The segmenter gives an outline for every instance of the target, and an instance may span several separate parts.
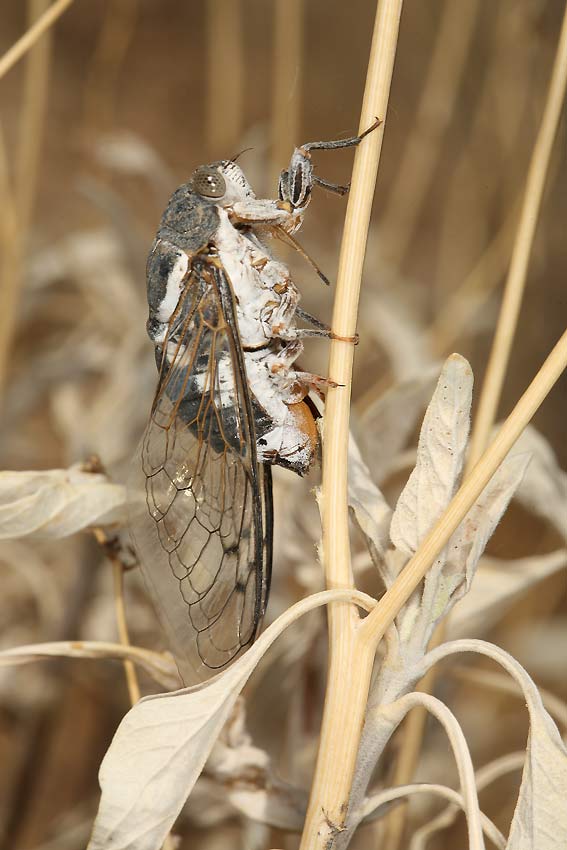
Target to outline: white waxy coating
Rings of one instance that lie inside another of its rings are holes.
[[[168,322],[178,303],[183,288],[182,284],[187,273],[189,260],[187,254],[183,251],[179,249],[177,259],[167,279],[166,292],[156,312],[157,319],[161,322]]]
[[[285,266],[272,260],[267,253],[256,246],[245,236],[233,227],[225,210],[219,209],[220,222],[215,239],[220,258],[230,280],[237,302],[237,316],[241,340],[244,347],[261,346],[272,340],[274,336],[266,326],[265,317],[281,302],[281,296],[273,288],[278,284],[285,286],[293,294],[296,304],[299,297],[297,291],[289,279],[289,272]],[[261,261],[265,263],[263,270],[256,265]]]

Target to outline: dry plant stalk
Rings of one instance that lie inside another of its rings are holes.
[[[0,79],[16,64],[35,43],[55,22],[66,10],[74,0],[56,0],[44,13],[33,26],[28,29],[25,33],[0,59]]]
[[[207,72],[208,90],[207,94],[206,137],[212,153],[226,155],[226,151],[238,143],[242,130],[244,78],[243,37],[243,10],[240,0],[207,0]]]
[[[272,71],[273,77],[271,122],[271,177],[277,181],[281,166],[295,146],[299,135],[301,107],[303,39],[303,0],[276,0],[273,10],[274,20],[273,24],[274,42]]]
[[[442,11],[434,46],[415,117],[412,133],[407,138],[402,161],[398,168],[398,176],[390,192],[384,215],[384,244],[389,261],[396,266],[400,265],[414,236],[417,224],[433,177],[441,141],[451,119],[472,41],[479,4],[477,0],[462,0],[458,3],[447,0]],[[446,73],[449,66],[451,73]]]
[[[526,280],[528,265],[557,127],[564,105],[567,82],[567,4],[566,6],[543,117],[531,159],[518,229],[516,235],[501,309],[472,434],[469,459],[469,470],[474,466],[486,446],[496,415],[512,346]]]
[[[329,670],[318,756],[300,850],[325,846],[333,830],[341,829],[345,821],[374,658],[374,647],[357,636],[358,614],[352,605],[342,603],[329,607]],[[339,386],[328,390],[325,413],[322,494],[323,559],[327,588],[352,588],[347,497],[347,462],[353,355],[353,345],[334,339],[331,343],[328,374]],[[358,305],[368,230],[384,130],[383,125],[365,139],[356,151],[339,264],[332,324],[335,334],[347,338],[355,335]],[[378,117],[385,122],[397,43],[402,0],[378,0],[359,131],[364,131]]]
[[[128,630],[124,600],[124,583],[123,578],[124,568],[119,558],[113,551],[106,533],[102,528],[95,528],[93,533],[95,538],[106,554],[112,566],[113,574],[113,581],[116,621],[120,644],[126,647],[131,646]],[[137,674],[132,660],[126,659],[123,663],[126,683],[131,704],[133,705],[140,699],[141,695]]]
[[[23,253],[28,235],[36,193],[47,101],[51,52],[51,30],[47,29],[38,41],[30,42],[25,69],[24,89],[20,116],[14,192],[14,216],[11,226],[8,219],[4,237],[5,241],[1,271],[2,281],[0,332],[0,390],[5,379],[7,360],[15,330],[22,280]],[[49,10],[49,0],[28,0],[29,34],[34,28],[34,22],[39,22]],[[5,187],[3,195],[9,194],[7,173],[3,180]]]
[[[490,447],[381,601],[377,605],[354,590],[350,559],[347,498],[347,444],[353,349],[349,343],[335,339],[331,346],[330,376],[342,385],[329,391],[325,423],[325,462],[322,493],[323,555],[329,592],[309,596],[269,627],[256,645],[208,687],[183,693],[162,695],[144,700],[130,713],[124,726],[135,727],[135,719],[153,707],[177,704],[179,739],[188,732],[197,739],[200,725],[217,724],[218,734],[248,676],[271,641],[298,616],[318,604],[329,603],[330,651],[329,684],[317,767],[301,847],[326,849],[342,845],[340,835],[349,826],[346,821],[364,714],[376,706],[367,707],[370,676],[378,642],[426,573],[433,561],[499,466],[516,439],[567,364],[567,335],[566,331]],[[340,265],[333,324],[334,333],[347,338],[354,335],[367,230],[383,134],[383,127],[365,140],[357,153]],[[402,2],[379,2],[367,84],[360,129],[366,129],[378,116],[385,121]],[[121,564],[114,558],[115,603],[122,646],[82,642],[51,645],[51,654],[66,654],[81,657],[117,656],[125,662],[127,675],[133,671],[132,661],[139,662],[148,670],[154,667],[156,681],[167,679],[167,671],[160,671],[160,656],[129,646],[124,607]],[[160,749],[154,739],[168,727],[168,715],[155,714],[147,740],[153,757]],[[437,787],[451,803],[462,806],[465,795],[474,791],[474,779],[463,794]],[[391,789],[382,797],[385,801],[420,790],[416,785],[403,789]],[[130,782],[120,773],[114,804],[122,801],[121,793]],[[85,510],[81,527],[105,526]],[[184,705],[197,707],[199,692],[203,701],[192,717],[193,729],[184,713]],[[194,745],[203,766],[210,738]],[[136,776],[145,754],[131,747]],[[130,675],[129,686],[132,702],[138,700],[137,684]],[[429,710],[438,717],[444,712],[430,696]],[[371,613],[362,621],[354,607],[357,602]],[[41,656],[41,646],[28,647],[29,659]],[[162,747],[165,760],[172,762],[170,742]],[[181,758],[180,776],[192,759]],[[504,846],[504,838],[496,831],[496,846]],[[143,830],[135,821],[134,830],[138,841]],[[4,221],[5,232],[10,230],[9,211]],[[6,664],[17,654],[6,653]],[[193,763],[192,770],[197,776],[201,769]],[[517,753],[508,763],[518,764]],[[504,767],[492,767],[492,776]],[[164,847],[172,845],[172,839],[166,838]],[[115,749],[115,758],[120,762],[120,751]],[[220,678],[227,683],[223,693]],[[19,647],[23,657],[27,647]]]
[[[122,0],[118,3],[109,3],[106,8],[100,31],[90,64],[85,92],[84,118],[85,134],[87,141],[95,132],[109,129],[114,121],[116,109],[116,85],[134,34],[139,13],[139,0]]]
[[[520,219],[516,231],[511,263],[487,372],[480,399],[478,415],[471,439],[468,467],[469,473],[485,448],[495,417],[513,342],[526,279],[530,254],[540,209],[543,190],[551,159],[551,152],[567,84],[567,5],[557,49],[544,115],[532,156]],[[517,211],[513,208],[503,226],[484,256],[460,289],[449,301],[429,334],[441,351],[445,343],[447,327],[452,323],[451,338],[455,339],[454,315],[463,291],[472,287],[481,276],[485,264],[493,264],[496,272]],[[395,784],[404,784],[410,781],[416,766],[425,728],[426,712],[419,708],[408,719],[395,778]],[[400,846],[405,816],[405,805],[390,815],[388,838],[393,850]],[[420,690],[432,692],[436,680],[436,671],[432,668],[420,684]],[[437,627],[432,638],[431,647],[438,646],[445,638],[446,624],[442,621]],[[497,281],[497,274],[489,274],[489,280]],[[441,340],[437,340],[436,328],[441,329]]]

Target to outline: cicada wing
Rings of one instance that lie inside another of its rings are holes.
[[[150,419],[136,455],[131,482],[131,532],[146,581],[185,684],[205,680],[230,662],[254,640],[265,607],[271,568],[271,546],[272,510],[270,472],[257,463],[251,404],[229,280],[221,269],[202,261],[191,275],[178,309],[172,318],[161,358],[160,381]]]

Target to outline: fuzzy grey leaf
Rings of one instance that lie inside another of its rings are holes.
[[[415,553],[421,541],[444,510],[457,489],[461,472],[468,438],[473,379],[471,368],[467,361],[459,355],[453,354],[445,363],[435,391],[426,413],[420,433],[416,466],[399,498],[392,521],[390,532],[392,541],[396,548],[409,556]]]
[[[442,609],[439,614],[444,613],[449,598],[454,601],[465,593],[470,586],[479,560],[488,542],[514,494],[519,486],[531,457],[525,454],[516,454],[506,458],[498,469],[460,525],[450,539],[446,549],[446,558],[443,570],[443,579],[440,584]],[[428,605],[429,574],[425,582],[424,603]],[[438,611],[440,604],[434,604],[432,610]],[[436,592],[439,598],[439,587]]]

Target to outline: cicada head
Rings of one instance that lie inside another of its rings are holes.
[[[256,197],[241,168],[233,160],[222,160],[201,166],[197,168],[190,179],[191,188],[195,193],[224,207],[228,207],[239,201]]]

